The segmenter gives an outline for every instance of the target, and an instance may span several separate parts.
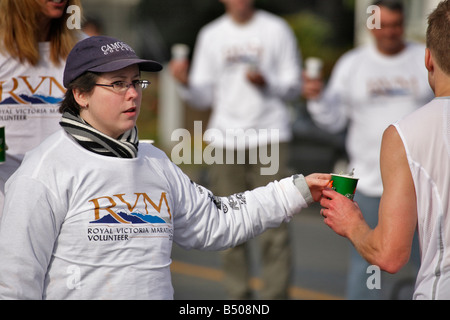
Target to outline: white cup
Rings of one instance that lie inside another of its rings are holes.
[[[317,79],[321,77],[322,70],[323,66],[323,61],[319,58],[313,57],[309,57],[311,58],[306,59],[305,64],[306,70],[306,74],[309,79]]]
[[[176,44],[172,46],[171,51],[172,55],[172,59],[177,60],[184,60],[188,58],[190,51],[190,49],[188,45],[182,44]]]

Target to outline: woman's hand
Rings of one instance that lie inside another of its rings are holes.
[[[324,190],[328,185],[331,179],[331,175],[327,174],[314,174],[310,175],[305,178],[311,193],[315,202],[319,202],[320,201],[322,197],[322,193]]]

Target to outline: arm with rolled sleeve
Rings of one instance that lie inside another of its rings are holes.
[[[266,36],[272,37],[267,45],[267,61],[270,61],[270,65],[266,63],[259,65],[265,84],[265,93],[271,97],[278,99],[287,101],[297,99],[301,92],[301,56],[295,36],[287,23],[278,20],[273,25],[273,29],[271,29],[271,35],[261,34],[262,37]],[[182,99],[197,109],[207,109],[213,104],[215,91],[217,88],[218,82],[217,78],[221,76],[221,59],[216,56],[224,54],[220,52],[221,48],[224,44],[218,38],[218,32],[211,32],[212,27],[205,27],[199,34],[194,52],[192,67],[189,74],[189,86],[178,85],[178,91]]]
[[[280,27],[277,38],[273,40],[276,53],[276,67],[273,69],[265,71],[270,73],[263,75],[267,83],[267,90],[270,95],[285,101],[291,101],[297,99],[301,92],[301,53],[298,47],[298,44],[294,34],[288,25],[283,23]]]
[[[199,34],[194,53],[192,67],[189,76],[189,85],[187,86],[178,83],[177,89],[178,93],[182,99],[192,106],[200,110],[205,110],[211,107],[213,102],[214,84],[214,75],[218,75],[214,70],[216,65],[214,61],[210,61],[212,56],[210,52],[211,43],[207,38],[207,34],[203,29]]]
[[[352,63],[350,55],[346,55],[338,61],[334,69],[327,87],[323,93],[322,96],[315,100],[308,100],[307,105],[308,110],[316,125],[322,129],[331,133],[338,133],[342,131],[346,128],[348,120],[348,111],[350,103],[349,77]]]

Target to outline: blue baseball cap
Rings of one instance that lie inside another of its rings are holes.
[[[66,63],[64,73],[63,84],[67,89],[71,82],[86,72],[90,71],[103,73],[116,71],[137,63],[141,71],[154,72],[158,72],[162,70],[162,65],[154,61],[140,59],[129,45],[115,38],[104,36],[93,36],[85,39],[77,43],[69,54]]]

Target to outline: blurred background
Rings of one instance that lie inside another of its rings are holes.
[[[83,0],[84,12],[87,22],[97,24],[99,33],[120,38],[137,50],[140,56],[167,64],[171,57],[171,48],[174,44],[183,43],[193,49],[198,32],[202,26],[223,14],[223,6],[219,0]],[[294,31],[304,59],[312,56],[321,58],[324,62],[324,76],[328,77],[337,59],[346,51],[371,40],[366,27],[366,22],[370,15],[366,10],[373,0],[256,0],[257,7],[270,11],[286,19]],[[209,113],[197,111],[180,102],[176,95],[175,86],[167,70],[157,75],[146,75],[152,82],[151,89],[146,91],[139,126],[141,139],[151,139],[170,155],[170,151],[174,144],[170,139],[173,131],[179,128],[185,128],[192,131],[194,121],[203,121],[203,129],[206,130]],[[304,102],[300,99],[292,104],[292,115],[295,138],[291,151],[291,163],[293,170],[305,173],[333,171],[335,165],[345,164],[344,134],[331,137],[320,130],[311,122],[305,108]],[[439,0],[404,0],[407,11],[407,39],[417,41],[424,41],[427,14],[436,6]],[[199,168],[189,168],[197,172]]]
[[[202,26],[223,14],[223,6],[219,0],[82,0],[84,14],[88,23],[97,27],[86,31],[112,36],[123,40],[136,49],[142,58],[157,60],[166,66],[171,57],[171,46],[180,43],[188,45],[192,52],[198,32]],[[296,35],[303,58],[318,57],[324,61],[324,77],[328,78],[337,60],[344,52],[371,40],[365,23],[371,14],[366,11],[373,0],[256,0],[256,6],[281,16],[289,23]],[[323,224],[319,215],[319,208],[313,206],[308,212],[293,221],[295,250],[294,277],[291,295],[293,299],[343,299],[345,295],[349,243],[335,235]],[[174,129],[185,128],[193,133],[194,121],[203,121],[203,130],[207,127],[209,113],[196,111],[180,101],[176,93],[174,81],[166,69],[159,74],[147,74],[143,76],[152,82],[151,88],[145,91],[140,118],[138,122],[140,138],[154,140],[156,146],[162,149],[170,156],[172,147],[177,143],[170,140]],[[345,133],[333,136],[323,132],[313,124],[306,110],[305,102],[300,98],[290,105],[295,138],[291,146],[291,167],[293,172],[309,173],[337,171],[347,162],[344,145]],[[218,253],[186,252],[174,245],[173,258],[173,280],[177,299],[227,299],[220,283],[223,276]],[[407,40],[424,42],[428,15],[440,0],[405,0]],[[406,268],[396,278],[384,274],[383,285],[388,287],[385,299],[411,299],[415,271]],[[182,169],[196,182],[208,186],[206,171],[202,165],[182,165]],[[254,288],[258,289],[258,267],[255,268]]]

